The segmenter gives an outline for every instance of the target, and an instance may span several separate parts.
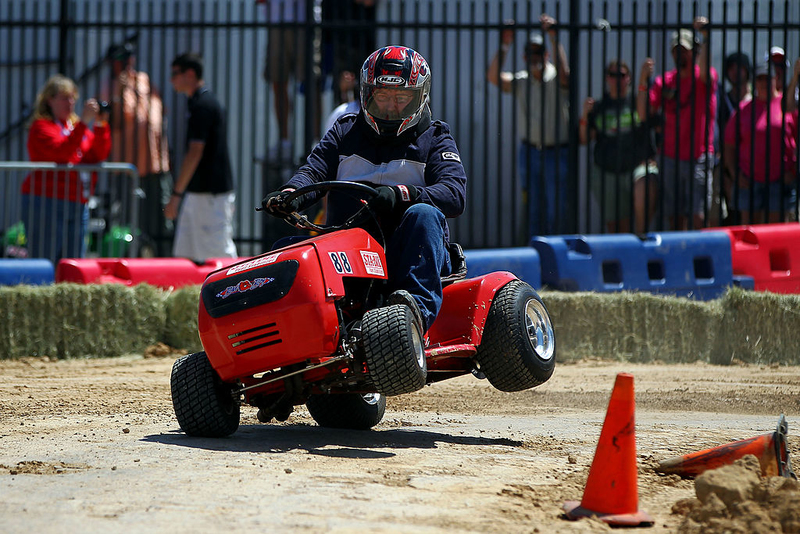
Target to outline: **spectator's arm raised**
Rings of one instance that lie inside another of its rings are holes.
[[[651,58],[646,58],[643,63],[641,69],[637,97],[637,113],[640,121],[646,121],[649,116],[648,103],[649,94],[648,87],[648,83],[654,72],[654,60]]]
[[[552,49],[556,51],[556,65],[559,77],[559,83],[564,88],[568,88],[569,84],[569,78],[570,72],[564,47],[557,40],[557,32],[553,26],[558,22],[552,17],[546,14],[542,14],[540,18],[541,27],[543,32],[547,33],[550,39]]]
[[[787,86],[785,93],[786,105],[786,112],[789,113],[794,112],[797,108],[797,102],[795,98],[798,82],[798,78],[800,78],[800,57],[795,61],[792,74]]]
[[[699,16],[694,19],[694,30],[702,36],[702,41],[699,46],[698,59],[698,64],[700,72],[700,80],[707,85],[709,76],[709,58],[708,45],[709,33],[708,28],[709,20],[705,17]]]
[[[513,73],[501,71],[501,67],[505,60],[507,53],[510,48],[514,38],[514,30],[510,28],[506,28],[501,31],[501,45],[500,49],[491,61],[486,74],[488,82],[499,87],[504,92],[511,92],[512,88]],[[513,22],[508,22],[505,24],[513,24]]]

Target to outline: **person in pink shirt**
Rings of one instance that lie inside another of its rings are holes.
[[[660,113],[662,117],[661,175],[663,179],[661,189],[664,213],[669,216],[673,229],[688,229],[688,216],[692,216],[692,228],[704,227],[706,209],[711,205],[712,181],[714,163],[714,125],[717,105],[718,75],[715,69],[709,66],[707,40],[708,19],[698,16],[694,22],[694,30],[682,29],[672,34],[671,51],[676,68],[658,76],[648,91],[648,83],[655,70],[653,58],[646,58],[641,69],[637,105],[638,115],[644,119]]]
[[[769,64],[761,64],[756,69],[755,98],[741,104],[728,121],[724,133],[726,169],[739,185],[733,190],[742,224],[770,222],[788,222],[794,220],[796,205],[796,194],[795,181],[797,162],[798,111],[784,113],[782,106],[782,95],[778,90],[776,77],[769,76]]]

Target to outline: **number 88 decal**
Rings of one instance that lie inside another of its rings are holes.
[[[353,270],[346,253],[344,252],[328,252],[333,265],[336,272],[340,274],[352,274]]]

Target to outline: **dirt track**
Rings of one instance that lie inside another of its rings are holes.
[[[800,426],[800,367],[673,365],[637,365],[590,362],[558,366],[552,380],[534,391],[506,395],[470,376],[437,384],[414,394],[389,399],[385,420],[371,432],[349,432],[320,429],[301,408],[283,425],[258,424],[253,408],[244,407],[242,426],[230,439],[189,439],[177,427],[168,390],[172,358],[125,358],[71,361],[0,361],[0,530],[7,532],[146,532],[271,531],[312,532],[601,532],[609,528],[598,520],[566,521],[560,517],[563,500],[580,500],[617,372],[632,372],[635,378],[640,507],[655,517],[656,525],[645,532],[675,532],[684,517],[670,513],[674,502],[694,495],[694,482],[655,474],[652,468],[660,459],[774,431],[780,412],[789,420],[789,446],[798,472],[800,440],[794,436]]]

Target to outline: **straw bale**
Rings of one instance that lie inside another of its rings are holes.
[[[159,340],[164,328],[164,292],[146,284],[132,288],[116,284],[100,285],[58,284],[48,286],[20,286],[0,289],[0,321],[2,325],[0,332],[0,358],[16,358],[30,356],[48,356],[57,358],[118,356],[125,353],[138,352]]]
[[[767,292],[755,292],[734,288],[721,299],[721,304],[724,314],[724,319],[712,351],[711,362],[718,364],[730,364],[738,361],[747,363],[800,365],[800,295],[786,295]]]
[[[170,294],[166,301],[166,317],[165,328],[162,340],[169,346],[195,352],[202,350],[202,346],[198,332],[198,316],[200,292],[201,286],[186,286]]]
[[[559,362],[588,358],[620,361],[669,363],[703,361],[719,364],[739,362],[800,365],[800,296],[750,292],[734,288],[718,300],[705,302],[646,293],[590,293],[543,291],[541,295],[551,315],[556,335]],[[168,293],[145,284],[132,288],[116,284],[100,285],[57,284],[49,286],[0,287],[0,359],[32,356],[71,357],[115,356],[133,352],[141,353],[148,346],[161,341],[172,347],[193,351],[201,350],[197,321],[200,286],[190,286]]]
[[[699,302],[683,298],[642,293],[624,292],[617,293],[561,292],[551,291],[541,295],[552,317],[557,343],[557,357],[561,362],[586,358],[638,362],[662,362],[671,363],[709,360],[710,352],[722,315],[719,302]]]

